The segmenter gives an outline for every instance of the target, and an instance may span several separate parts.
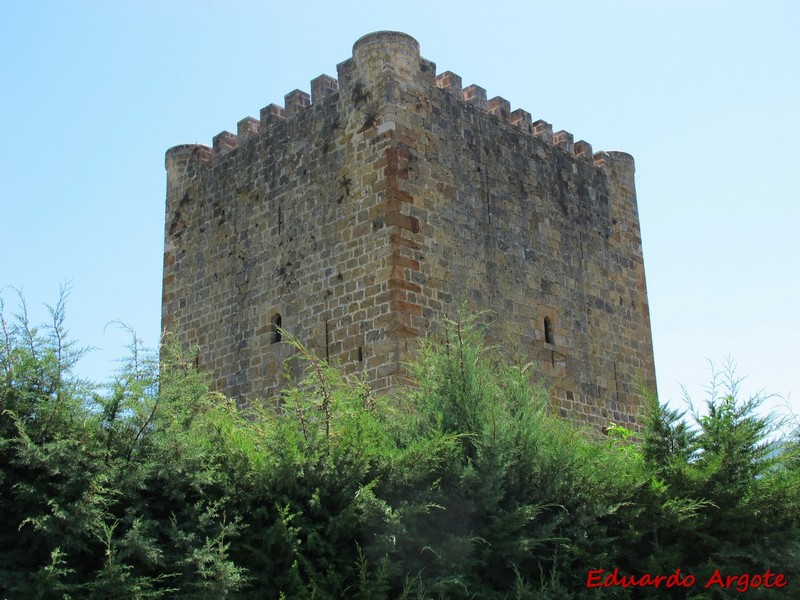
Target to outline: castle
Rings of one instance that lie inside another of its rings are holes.
[[[280,385],[283,362],[293,349],[282,341],[278,326],[292,333],[314,353],[350,373],[361,373],[376,391],[390,391],[404,380],[404,362],[412,357],[418,340],[436,329],[443,316],[455,317],[463,303],[469,311],[486,310],[487,338],[538,364],[539,373],[553,384],[553,402],[563,415],[600,426],[612,421],[636,428],[641,403],[640,384],[656,385],[632,157],[622,152],[593,152],[590,145],[517,108],[474,84],[462,89],[461,77],[449,71],[437,75],[434,63],[421,57],[417,41],[404,33],[382,31],[358,39],[352,57],[337,65],[338,78],[322,75],[311,81],[310,94],[296,89],[285,96],[284,106],[272,104],[238,123],[237,134],[224,131],[213,138],[213,145],[177,145],[166,152],[167,187],[162,326],[185,344],[199,344],[199,367],[211,374],[214,388],[242,403],[270,397]]]

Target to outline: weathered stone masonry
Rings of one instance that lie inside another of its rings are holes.
[[[632,158],[622,152],[593,153],[590,145],[518,109],[474,84],[463,89],[460,77],[448,71],[437,76],[434,63],[420,57],[417,41],[401,32],[377,32],[358,39],[351,58],[338,65],[338,79],[323,75],[311,81],[311,95],[297,89],[286,95],[284,107],[270,104],[259,117],[239,121],[237,135],[224,131],[214,138],[212,147],[185,144],[169,149],[162,318],[164,329],[200,349],[199,366],[211,373],[214,387],[242,402],[269,398],[277,388],[289,347],[275,338],[276,323],[294,334],[313,351],[348,372],[362,373],[377,391],[389,391],[403,379],[403,362],[411,357],[417,344],[445,315],[454,316],[463,300],[471,310],[488,309],[489,340],[514,345],[514,350],[534,361],[554,385],[554,401],[563,414],[600,425],[612,421],[636,426],[641,383],[656,385]]]

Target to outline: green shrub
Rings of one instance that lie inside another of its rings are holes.
[[[417,383],[393,398],[375,396],[359,379],[346,377],[286,335],[305,371],[300,380],[288,383],[281,395],[243,411],[210,389],[191,356],[166,343],[158,359],[145,352],[134,334],[128,360],[109,386],[101,388],[76,379],[70,370],[82,353],[66,339],[63,294],[47,326],[32,328],[23,309],[11,322],[4,317],[0,354],[0,598],[353,598],[498,599],[601,597],[585,587],[589,569],[618,570],[626,575],[694,573],[699,581],[720,568],[727,574],[762,572],[766,568],[797,578],[800,473],[796,442],[769,446],[770,421],[756,416],[757,399],[741,402],[735,378],[708,402],[707,415],[692,422],[652,400],[650,420],[640,442],[616,425],[602,438],[550,414],[548,388],[532,382],[531,369],[511,363],[504,348],[484,346],[481,331],[469,320],[443,323],[442,337],[426,340],[409,372]],[[662,597],[664,590],[627,590],[620,587],[603,590],[603,597]],[[705,593],[699,584],[688,595]]]

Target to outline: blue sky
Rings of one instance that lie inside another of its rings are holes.
[[[699,400],[709,376],[707,359],[721,364],[730,356],[738,365],[746,393],[763,389],[783,396],[800,414],[800,235],[800,200],[796,182],[800,169],[800,2],[671,1],[632,0],[480,3],[460,2],[277,2],[173,0],[44,2],[6,0],[0,4],[0,285],[22,288],[33,317],[44,318],[43,303],[55,301],[60,282],[73,282],[67,317],[73,338],[96,349],[80,364],[81,373],[98,379],[110,374],[127,341],[121,329],[104,326],[117,318],[134,327],[147,345],[158,344],[165,185],[164,150],[179,143],[207,143],[222,130],[235,131],[236,123],[296,88],[308,91],[310,79],[324,73],[336,76],[335,65],[349,57],[354,40],[380,28],[405,31],[419,40],[423,56],[497,96],[590,142],[596,150],[624,150],[636,157],[637,185],[660,397],[679,401],[681,383]],[[17,305],[13,291],[5,288],[6,313]]]

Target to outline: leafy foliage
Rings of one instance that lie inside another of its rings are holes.
[[[730,364],[722,371],[713,373],[704,416],[694,415],[695,428],[689,427],[681,414],[661,406],[654,400],[643,447],[643,454],[658,502],[652,528],[652,542],[646,549],[651,563],[662,569],[679,562],[700,580],[707,581],[716,570],[727,574],[762,573],[769,567],[774,572],[797,574],[800,570],[800,538],[798,534],[798,466],[794,459],[798,445],[770,440],[775,430],[774,417],[758,415],[757,410],[764,400],[763,393],[744,400],[739,397],[740,380]],[[758,590],[748,592],[757,598]]]
[[[692,422],[652,400],[651,420],[640,438],[615,425],[603,439],[549,414],[549,389],[532,384],[529,368],[510,364],[502,348],[485,348],[480,330],[469,320],[445,323],[442,340],[427,340],[409,370],[417,384],[394,398],[377,397],[358,379],[345,376],[284,334],[305,370],[300,380],[288,383],[279,399],[245,409],[212,392],[190,356],[166,342],[158,360],[143,350],[133,331],[129,358],[111,384],[102,389],[73,377],[71,369],[83,351],[70,344],[64,325],[65,289],[44,327],[32,327],[23,308],[10,321],[3,316],[0,352],[0,597],[51,598],[353,598],[367,600],[390,598],[596,598],[585,585],[588,569],[614,569],[628,574],[691,572],[700,580],[718,568],[729,574],[773,570],[797,578],[800,482],[796,442],[769,446],[770,422],[754,413],[759,399],[740,401],[732,373],[709,398],[706,415]],[[660,597],[665,590],[604,589],[604,597]]]

